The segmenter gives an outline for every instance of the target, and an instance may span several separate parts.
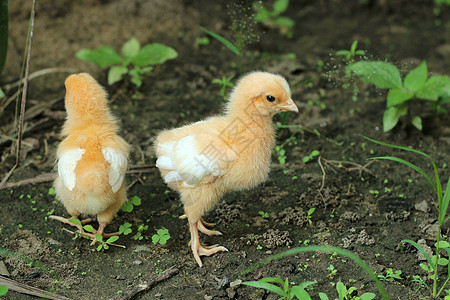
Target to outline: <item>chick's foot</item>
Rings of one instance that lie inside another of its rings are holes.
[[[203,265],[200,256],[209,256],[214,254],[220,251],[224,251],[228,252],[228,249],[222,246],[215,245],[211,246],[204,246],[200,243],[198,231],[201,220],[200,220],[195,223],[190,223],[191,238],[190,245],[195,259],[199,266],[202,267]]]

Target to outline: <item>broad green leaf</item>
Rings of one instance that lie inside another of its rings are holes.
[[[346,50],[340,50],[336,52],[336,55],[342,56],[346,56],[351,53],[350,51]]]
[[[321,292],[319,294],[320,300],[329,300],[329,298],[325,293]]]
[[[258,288],[262,288],[275,293],[281,296],[285,297],[286,295],[286,293],[279,287],[269,283],[260,281],[245,281],[247,282],[242,282],[243,285],[246,285]]]
[[[255,9],[257,12],[254,18],[256,22],[262,22],[270,18],[270,13],[266,8],[261,5],[257,3],[255,3]]]
[[[103,242],[103,236],[101,234],[97,233],[95,235],[95,239],[100,242]]]
[[[8,289],[7,285],[1,285],[0,288],[0,296],[2,296],[6,295],[7,291],[8,293]]]
[[[227,48],[237,55],[240,56],[240,51],[229,41],[223,37],[218,34],[208,30],[200,26],[201,31],[202,30],[216,39],[226,46]]]
[[[351,53],[355,53],[356,47],[357,49],[358,42],[356,39],[354,42],[353,40],[352,46],[351,44],[350,51]]]
[[[320,153],[321,152],[317,150],[313,150],[311,153],[311,156],[318,156]]]
[[[172,48],[158,43],[154,43],[146,45],[141,49],[137,55],[133,57],[131,61],[134,65],[142,67],[148,65],[161,64],[168,60],[176,58],[178,55],[176,51]]]
[[[414,93],[407,91],[402,88],[394,88],[390,90],[389,91],[387,97],[387,108],[389,108],[402,103],[414,97]]]
[[[419,66],[411,71],[405,76],[404,83],[404,87],[406,90],[414,92],[420,89],[424,85],[426,81],[428,76],[427,69],[427,65],[425,61],[423,61]]]
[[[448,259],[441,257],[438,259],[438,264],[442,266],[447,266],[448,264]]]
[[[286,11],[287,7],[288,9],[289,4],[289,0],[275,0],[274,4],[273,5],[273,10],[274,14],[278,15],[285,11]]]
[[[367,292],[360,296],[360,300],[371,300],[375,298],[377,296],[373,293],[371,293]]]
[[[159,236],[155,234],[155,235],[152,236],[152,242],[155,244],[159,241],[160,237],[161,236]]]
[[[346,68],[353,72],[364,82],[373,84],[381,89],[396,88],[402,88],[402,80],[399,71],[397,67],[389,63],[380,61],[376,62],[368,62],[362,61],[350,65]]]
[[[112,236],[107,239],[106,242],[107,243],[113,243],[119,239],[119,236],[115,235],[117,236]]]
[[[103,247],[103,245],[101,244],[97,247],[97,251],[101,251]]]
[[[165,236],[160,236],[159,242],[161,243],[159,244],[165,245],[168,240],[170,239],[170,235],[163,235]]]
[[[133,205],[137,206],[141,205],[141,199],[137,196],[133,196],[130,200],[130,201]]]
[[[88,232],[92,233],[96,230],[92,227],[94,226],[88,225],[84,225],[83,228],[85,230]]]
[[[127,212],[131,212],[133,209],[133,204],[131,202],[127,202],[123,204],[122,209],[123,211]]]
[[[170,231],[167,229],[163,229],[165,228],[157,230],[157,234],[160,236],[162,236],[168,233]]]
[[[347,289],[344,284],[340,281],[338,283],[337,281],[336,288],[338,292],[339,298],[340,299],[344,299],[345,295],[346,295]]]
[[[446,76],[431,76],[423,86],[415,94],[417,98],[434,101],[438,100],[439,96],[450,95],[450,77]]]
[[[303,300],[311,300],[311,298],[309,294],[302,288],[298,286],[293,286],[291,290],[292,294],[298,298],[296,299]]]
[[[82,226],[81,225],[81,221],[77,218],[70,218],[68,221],[71,223],[78,225]]]
[[[120,63],[124,60],[111,46],[106,46],[99,49],[81,49],[76,53],[76,57],[82,60],[94,63],[101,67],[105,67],[116,64]]]
[[[53,187],[49,189],[48,192],[49,195],[53,195],[55,191],[55,190]]]
[[[355,55],[358,55],[362,56],[366,54],[366,50],[357,50],[355,53]]]
[[[398,105],[400,106],[391,107],[384,111],[383,118],[383,132],[387,132],[394,128],[397,124],[401,116],[406,115],[406,107],[402,105]]]
[[[313,281],[306,281],[299,284],[298,287],[299,287],[303,289],[305,289],[310,286],[317,283],[317,281],[315,280]]]
[[[137,55],[138,54],[140,49],[140,45],[139,41],[135,38],[132,38],[129,40],[123,45],[122,50],[122,54],[123,54],[125,58],[129,58],[130,59]]]
[[[411,121],[414,126],[415,127],[419,130],[422,130],[423,129],[422,120],[420,116],[414,116],[411,120]]]
[[[275,24],[279,25],[280,27],[291,28],[295,25],[295,21],[288,17],[279,17],[275,20]]]
[[[127,73],[128,71],[128,69],[126,67],[122,66],[112,66],[108,73],[108,84],[111,85],[112,85],[117,82],[122,80],[123,75]]]
[[[8,6],[8,0],[0,0],[0,74],[3,70],[6,62],[8,46],[9,19]]]

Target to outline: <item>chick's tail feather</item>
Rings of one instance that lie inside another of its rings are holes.
[[[100,162],[85,164],[80,161],[79,165],[77,166],[76,173],[76,187],[82,192],[88,195],[94,196],[99,195],[105,192],[105,187],[108,186],[108,171],[107,167],[104,163]]]

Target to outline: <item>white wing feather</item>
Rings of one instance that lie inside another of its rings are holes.
[[[76,167],[77,163],[82,157],[85,152],[85,149],[78,148],[66,151],[59,157],[58,166],[58,170],[59,176],[62,180],[64,185],[71,191],[74,189],[76,182],[76,176],[74,171]]]
[[[109,178],[109,183],[111,186],[114,193],[118,191],[122,184],[128,165],[128,161],[126,156],[124,153],[111,148],[106,148],[101,150],[105,159],[110,165]]]
[[[170,182],[181,181],[187,186],[196,186],[208,175],[220,177],[223,173],[217,161],[217,156],[206,151],[209,149],[198,149],[194,136],[187,136],[174,143],[174,142],[163,143],[158,146],[158,151],[161,154],[156,163],[156,167],[163,169],[170,170],[170,172],[166,174],[164,179],[166,183]]]

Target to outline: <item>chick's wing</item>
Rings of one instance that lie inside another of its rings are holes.
[[[122,184],[128,166],[128,162],[126,154],[118,150],[111,148],[103,148],[102,152],[105,159],[110,165],[109,176],[109,183],[111,186],[114,193],[118,191]]]
[[[237,161],[237,156],[232,146],[220,139],[216,134],[195,134],[184,137],[178,141],[174,141],[158,144],[158,152],[161,153],[157,161],[156,166],[161,169],[165,169],[169,171],[163,179],[167,182],[183,181],[184,185],[189,186],[195,186],[213,181],[224,174],[233,162]]]
[[[63,183],[71,192],[74,188],[76,183],[76,178],[75,169],[78,161],[81,160],[82,156],[85,152],[85,150],[81,148],[74,149],[68,150],[61,154],[58,163],[58,171],[59,175]]]

